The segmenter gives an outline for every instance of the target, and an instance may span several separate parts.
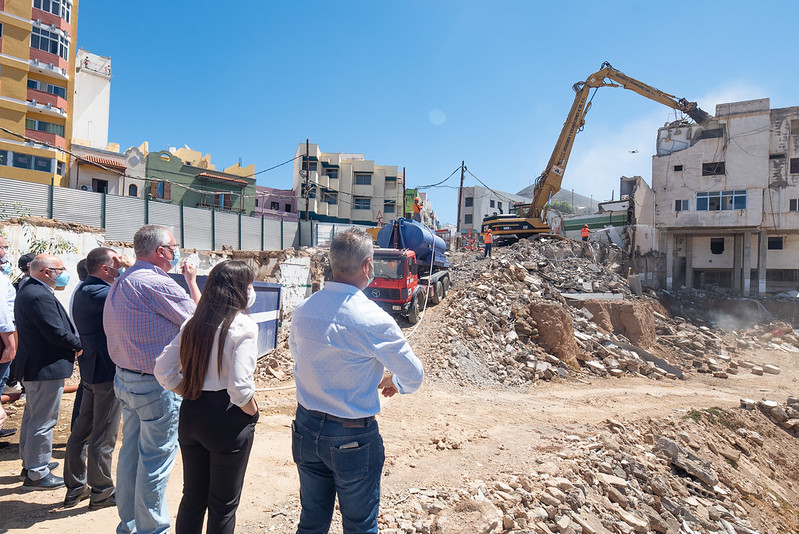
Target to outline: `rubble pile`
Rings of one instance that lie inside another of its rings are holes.
[[[449,252],[453,287],[442,303],[428,308],[423,319],[425,331],[424,349],[419,353],[431,378],[451,381],[459,385],[519,387],[543,380],[572,377],[617,377],[627,374],[640,375],[655,379],[684,378],[686,373],[707,373],[721,379],[740,372],[780,372],[739,359],[737,355],[758,349],[776,349],[799,353],[799,339],[789,324],[774,323],[726,333],[705,322],[696,323],[685,316],[671,317],[652,292],[635,297],[627,284],[618,249],[605,244],[553,239],[522,240],[511,246],[494,249],[495,258],[484,259],[472,252]],[[293,365],[286,341],[290,317],[284,317],[277,349],[260,361],[257,376],[265,382],[290,378]],[[330,274],[325,248],[310,249],[313,289],[318,289]],[[397,318],[402,328],[411,328],[402,318]]]
[[[764,399],[760,401],[756,402],[750,399],[741,399],[741,408],[751,410],[757,407],[766,417],[792,435],[799,437],[799,397],[788,397],[787,401],[785,405],[781,405],[776,401]]]
[[[756,411],[711,409],[695,410],[683,416],[625,424],[608,419],[604,427],[588,433],[554,435],[549,445],[535,448],[535,464],[526,470],[497,475],[489,480],[465,480],[458,486],[410,489],[405,495],[385,494],[381,511],[381,532],[385,534],[451,534],[465,532],[567,534],[631,533],[635,532],[747,534],[796,531],[799,524],[786,524],[796,509],[795,466],[778,474],[774,463],[786,464],[782,447],[796,446],[788,434],[781,435]]]

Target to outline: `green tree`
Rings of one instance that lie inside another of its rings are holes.
[[[575,210],[569,202],[560,200],[562,201],[554,201],[550,202],[550,210],[556,210],[564,214],[574,214]]]

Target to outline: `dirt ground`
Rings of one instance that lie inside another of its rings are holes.
[[[489,479],[503,473],[520,473],[533,466],[554,437],[588,432],[610,417],[623,423],[662,417],[710,407],[737,408],[741,398],[785,400],[786,396],[799,394],[799,355],[780,351],[760,351],[746,356],[755,363],[779,365],[781,374],[757,376],[746,371],[722,380],[708,375],[693,375],[687,380],[654,380],[632,377],[542,382],[523,389],[463,388],[441,380],[429,379],[417,394],[384,399],[379,421],[386,446],[386,462],[383,481],[383,509],[391,508],[414,493],[458,487],[466,480]],[[299,512],[298,481],[290,450],[290,426],[296,402],[293,389],[258,392],[261,413],[238,516],[238,532],[293,532]],[[65,490],[29,491],[22,490],[16,435],[10,447],[0,450],[0,532],[112,532],[118,520],[115,508],[89,512],[85,502],[73,509],[60,508]],[[65,395],[54,441],[54,458],[62,464],[54,471],[60,476],[74,395]],[[436,315],[445,311],[443,306],[431,308],[410,342],[424,363],[426,347],[435,335]],[[176,513],[182,489],[182,467],[179,457],[170,479],[167,498],[172,516]],[[9,418],[8,427],[19,427],[22,411]],[[443,440],[458,446],[441,449],[435,445]],[[340,523],[335,523],[332,532],[341,532]]]

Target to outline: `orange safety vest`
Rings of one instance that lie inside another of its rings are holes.
[[[489,231],[490,232],[486,232],[484,236],[484,243],[487,244],[491,244],[493,240],[492,235],[493,234]]]
[[[581,236],[584,237],[588,237],[590,232],[588,228],[587,227],[583,227],[581,231]]]
[[[421,203],[417,201],[415,201],[414,204],[413,209],[414,207],[414,213],[420,213],[421,211]]]

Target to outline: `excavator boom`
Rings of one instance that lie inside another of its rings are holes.
[[[590,108],[589,93],[594,89],[601,87],[617,87],[627,89],[686,114],[697,123],[704,125],[714,117],[699,108],[697,104],[667,93],[626,75],[605,61],[598,71],[592,74],[584,81],[575,83],[573,87],[576,93],[573,103],[545,170],[536,180],[532,203],[516,207],[516,217],[500,216],[486,218],[483,223],[483,229],[490,227],[498,239],[504,236],[523,237],[552,231],[546,222],[546,215],[551,197],[560,190],[563,177],[573,147],[575,136],[585,125],[585,116]]]

